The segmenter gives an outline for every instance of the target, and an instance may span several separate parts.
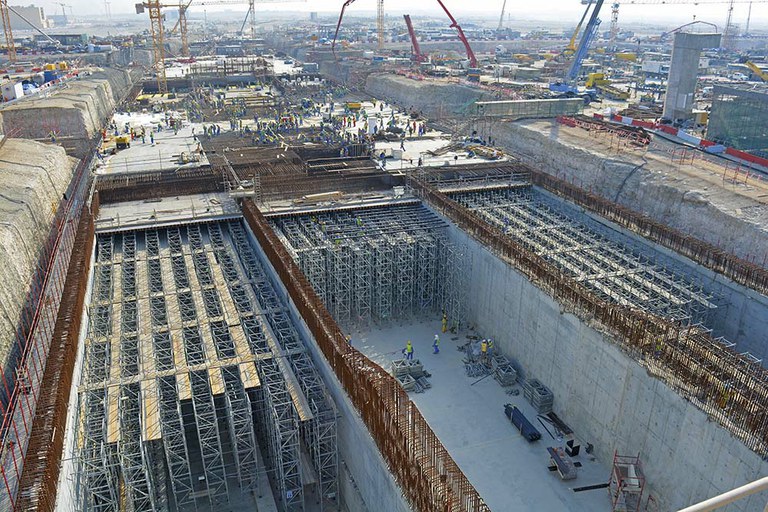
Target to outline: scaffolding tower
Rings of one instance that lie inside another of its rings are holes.
[[[609,238],[551,206],[536,192],[529,187],[508,187],[449,193],[450,197],[534,252],[554,264],[567,274],[583,284],[604,300],[647,311],[686,325],[706,322],[717,305],[713,296],[691,280],[671,270],[628,244]]]
[[[270,220],[277,233],[337,321],[347,325],[366,325],[373,321],[379,323],[409,316],[446,312],[452,325],[459,325],[465,317],[466,272],[462,272],[463,252],[449,240],[445,222],[417,201],[381,206],[339,210],[320,210],[310,213],[291,213],[270,216]]]
[[[75,498],[78,510],[170,510],[233,509],[250,505],[257,490],[261,447],[278,507],[284,511],[304,510],[305,487],[316,483],[322,509],[337,510],[338,472],[335,407],[280,296],[266,271],[241,220],[226,223],[194,224],[97,235],[95,266],[82,380],[80,385],[76,461],[83,486]],[[301,453],[309,453],[310,467],[303,467]]]

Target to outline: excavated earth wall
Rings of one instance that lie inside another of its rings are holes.
[[[49,93],[41,93],[8,103],[0,109],[0,124],[4,133],[10,137],[37,139],[49,139],[53,134],[57,138],[91,139],[111,114],[115,106],[128,91],[133,83],[129,71],[105,68],[97,71],[81,73],[80,77],[66,82]]]
[[[31,280],[37,265],[40,250],[50,231],[55,207],[66,190],[72,178],[77,160],[67,156],[63,147],[19,139],[7,139],[0,150],[0,266],[3,278],[0,288],[0,362],[5,365],[13,349],[14,339],[22,308],[28,294]]]

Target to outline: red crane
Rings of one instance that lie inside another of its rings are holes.
[[[477,68],[477,60],[465,35],[462,29],[456,20],[441,0],[436,0],[439,4],[451,21],[450,27],[456,29],[460,40],[461,40],[465,48],[470,68]],[[332,49],[335,53],[335,45],[345,10],[349,6],[356,0],[346,0],[342,6],[334,37],[332,43]]]
[[[427,58],[421,52],[417,37],[412,24],[410,16],[406,14],[404,17],[408,30],[412,44],[413,48],[414,60],[418,63],[424,62]]]

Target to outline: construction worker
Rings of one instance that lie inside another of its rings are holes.
[[[410,340],[408,340],[406,346],[403,350],[403,354],[407,357],[405,358],[410,361],[413,360],[413,348],[412,344]]]
[[[433,354],[438,354],[439,352],[439,346],[440,342],[438,334],[435,334],[432,346],[433,348]]]
[[[447,332],[447,321],[448,323],[447,315],[444,311],[443,313],[442,320],[442,332],[445,333]]]
[[[481,343],[481,363],[483,364],[487,364],[488,346],[488,341],[484,338]]]
[[[347,335],[346,338],[347,344],[350,346],[352,346],[352,339],[351,335]]]

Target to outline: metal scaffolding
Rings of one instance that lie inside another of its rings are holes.
[[[384,322],[394,318],[446,312],[453,326],[464,321],[465,272],[461,271],[461,250],[448,241],[446,223],[415,200],[383,206],[351,209],[326,210],[299,214],[280,214],[270,219],[279,235],[335,319],[343,324],[366,324],[371,321]]]
[[[306,485],[316,482],[322,506],[337,507],[336,411],[283,302],[263,267],[240,220],[224,224],[192,225],[98,235],[89,329],[85,349],[85,368],[81,384],[77,460],[85,483],[77,501],[79,510],[190,510],[236,507],[249,502],[257,489],[259,446],[264,448],[268,472],[280,510],[303,510]],[[309,452],[311,467],[302,467],[301,451]]]
[[[685,324],[705,322],[712,311],[717,307],[712,296],[690,280],[665,268],[661,263],[653,261],[646,255],[626,244],[607,238],[590,227],[551,207],[539,194],[529,188],[504,188],[452,193],[450,197],[500,229],[529,250],[549,261],[575,280],[582,283],[603,300],[649,312]]]

